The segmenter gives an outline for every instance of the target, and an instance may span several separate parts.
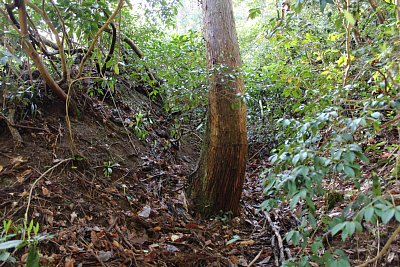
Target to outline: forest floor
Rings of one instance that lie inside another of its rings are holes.
[[[40,225],[40,235],[52,235],[49,239],[39,243],[41,265],[46,266],[278,266],[282,260],[298,253],[301,248],[285,245],[284,234],[298,225],[297,216],[287,207],[272,210],[268,213],[260,211],[260,205],[264,199],[259,173],[268,166],[267,155],[263,155],[263,146],[252,144],[245,184],[241,202],[242,209],[240,217],[231,218],[228,213],[209,219],[202,219],[190,210],[190,201],[186,196],[187,178],[195,168],[200,148],[201,140],[196,133],[190,132],[179,140],[172,140],[168,134],[173,121],[141,94],[130,92],[135,95],[129,103],[119,99],[110,102],[82,96],[83,115],[71,118],[70,126],[65,121],[65,106],[53,100],[43,101],[38,107],[39,114],[33,117],[20,112],[13,123],[22,138],[22,143],[17,143],[4,119],[0,121],[0,221],[12,219],[15,226],[22,225],[25,214]],[[373,257],[376,247],[371,248],[372,233],[368,238],[361,236],[357,238],[357,245],[351,241],[340,245],[359,263],[367,256]],[[142,111],[151,110],[152,123],[145,126],[148,135],[144,141],[139,141],[123,122],[135,121],[139,111],[133,107],[140,105]],[[392,259],[376,266],[399,266],[399,241],[389,255]],[[22,249],[14,253],[19,265],[26,264],[27,250]],[[388,237],[384,236],[379,241],[383,246]],[[340,239],[335,237],[334,243],[340,244]],[[70,139],[69,130],[74,134]]]

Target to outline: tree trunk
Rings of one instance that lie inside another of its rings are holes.
[[[232,211],[235,216],[239,213],[239,205],[245,174],[247,155],[246,114],[246,108],[243,99],[244,86],[241,71],[241,61],[233,14],[232,0],[203,0],[204,24],[210,87],[209,95],[208,114],[205,137],[197,171],[192,175],[188,192],[194,202],[196,209],[206,216],[214,215],[220,212]]]

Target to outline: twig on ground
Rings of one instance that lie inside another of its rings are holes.
[[[285,260],[285,255],[284,251],[283,240],[279,233],[279,232],[276,226],[275,227],[270,216],[268,212],[264,211],[264,214],[267,220],[275,235],[277,239],[280,256],[280,259],[279,259],[281,263]]]
[[[260,257],[263,251],[263,247],[258,254],[256,256],[248,265],[248,267],[252,266]]]
[[[258,155],[267,145],[266,143],[265,145],[264,145],[255,153],[250,157],[248,161],[250,161]]]
[[[82,237],[79,238],[81,239],[80,243],[82,243],[87,250],[87,252],[88,252],[99,262],[102,267],[107,267],[107,266],[99,257],[88,245],[86,240]]]
[[[65,159],[59,162],[55,165],[51,167],[43,173],[40,177],[35,180],[31,187],[28,199],[28,202],[24,218],[26,223],[28,222],[28,213],[32,197],[33,190],[36,184],[45,176],[51,171],[53,170],[63,163],[67,162],[68,161],[72,160],[72,158],[67,158],[69,159]]]
[[[373,258],[361,264],[356,267],[365,267],[371,264],[372,263],[377,261],[386,253],[390,246],[393,241],[394,241],[398,234],[400,234],[400,224],[395,231],[392,234],[388,240],[385,245],[379,253]]]

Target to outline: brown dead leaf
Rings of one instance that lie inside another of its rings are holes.
[[[54,217],[54,216],[53,212],[47,209],[45,209],[44,211],[43,209],[45,220],[47,221],[49,225],[53,225]]]
[[[114,247],[119,248],[122,246],[118,243],[120,242],[117,242],[115,239],[112,243]]]
[[[153,228],[153,231],[157,232],[161,230],[161,227],[159,226],[157,226]]]
[[[18,182],[21,184],[22,184],[25,179],[25,177],[27,177],[30,173],[31,175],[32,171],[31,169],[28,169],[26,170],[18,175],[17,174],[17,178],[16,176]]]
[[[21,258],[21,262],[26,263],[28,255],[28,253],[26,253],[22,255]]]
[[[191,224],[187,224],[186,223],[185,228],[192,229],[202,229],[206,228],[204,226],[192,223]]]
[[[12,167],[17,167],[23,163],[27,162],[27,160],[24,160],[22,156],[18,156],[18,157],[11,159],[10,163],[14,166]]]
[[[19,194],[19,196],[24,197],[28,196],[30,194],[26,191],[23,191],[23,192]]]
[[[0,171],[1,173],[4,168],[1,164],[0,166]]]
[[[65,267],[74,267],[75,259],[73,258],[66,258],[65,261]]]
[[[229,260],[230,260],[232,264],[237,265],[238,265],[239,261],[239,260],[236,256],[232,255],[233,256],[229,256]]]
[[[245,241],[241,241],[237,243],[238,245],[243,246],[250,246],[255,244],[255,241],[253,240],[243,240]]]
[[[90,235],[91,237],[91,243],[92,243],[96,246],[100,245],[99,244],[99,240],[97,235],[95,231],[91,231]]]
[[[44,196],[48,196],[49,194],[49,190],[45,187],[42,186],[42,193]]]

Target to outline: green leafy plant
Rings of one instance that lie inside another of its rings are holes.
[[[40,255],[39,254],[38,244],[41,242],[52,238],[52,235],[39,235],[39,223],[35,224],[32,219],[29,224],[25,223],[23,225],[19,225],[15,226],[13,221],[11,220],[4,220],[1,228],[0,241],[0,262],[6,262],[12,264],[16,264],[17,260],[13,254],[22,248],[27,247],[29,251],[27,259],[27,266],[39,266]],[[11,253],[10,250],[14,250]]]
[[[120,166],[118,163],[115,163],[111,161],[106,161],[108,162],[104,162],[103,167],[103,172],[104,176],[108,178],[109,176],[110,178],[113,172],[113,168]]]

